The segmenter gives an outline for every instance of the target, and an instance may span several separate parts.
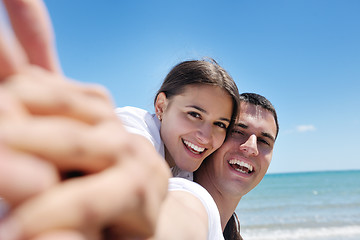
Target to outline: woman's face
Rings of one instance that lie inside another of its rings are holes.
[[[232,114],[233,105],[231,96],[224,90],[220,87],[202,84],[203,85],[190,85],[186,87],[182,93],[171,98],[167,99],[164,93],[160,93],[155,104],[155,108],[161,119],[161,124],[160,133],[165,146],[165,157],[171,168],[175,165],[184,170],[192,172],[198,168],[204,159],[221,146],[226,136],[226,131],[229,126]]]

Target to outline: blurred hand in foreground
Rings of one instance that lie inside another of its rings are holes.
[[[167,191],[167,180],[170,174],[165,162],[157,153],[151,144],[137,136],[127,133],[113,111],[114,107],[108,93],[100,86],[82,84],[65,78],[62,74],[57,60],[50,21],[43,3],[38,0],[4,0],[16,38],[6,38],[9,34],[0,34],[0,195],[10,207],[8,214],[0,223],[0,239],[108,239],[132,236],[147,237],[153,233],[159,209]],[[64,174],[74,171],[81,172],[82,176],[63,180]]]

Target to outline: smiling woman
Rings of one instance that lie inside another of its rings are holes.
[[[174,176],[179,176],[187,178],[191,180],[193,175],[192,172],[198,169],[203,160],[221,146],[225,139],[228,130],[232,125],[234,120],[237,115],[239,102],[239,94],[236,84],[227,72],[217,64],[213,59],[208,60],[203,60],[185,61],[178,64],[169,72],[157,93],[154,102],[155,110],[156,114],[151,114],[144,110],[132,107],[125,107],[116,109],[117,114],[129,131],[143,136],[150,140],[157,150],[165,159],[172,170]]]
[[[158,95],[155,107],[162,120],[160,131],[161,137],[166,144],[165,151],[165,157],[171,168],[176,166],[183,170],[191,172],[195,171],[200,165],[204,158],[220,147],[224,140],[226,135],[226,131],[230,124],[232,107],[231,97],[222,89],[216,86],[201,85],[197,84],[185,87],[182,94],[167,98],[163,92]]]

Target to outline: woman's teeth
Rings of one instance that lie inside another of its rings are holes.
[[[198,146],[188,141],[184,140],[183,141],[184,143],[188,148],[192,152],[196,154],[201,154],[205,149],[205,148]]]

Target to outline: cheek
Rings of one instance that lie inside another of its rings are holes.
[[[196,132],[199,128],[198,122],[191,119],[187,116],[184,114],[175,119],[173,119],[172,123],[171,123],[175,131],[176,131],[182,134],[186,134]]]
[[[267,155],[263,155],[263,157],[261,159],[261,168],[264,175],[265,175],[265,174],[267,171],[270,165],[272,157],[272,154],[265,154]]]
[[[214,143],[213,145],[215,149],[216,149],[220,148],[223,143],[224,143],[226,135],[226,134],[225,130],[223,133],[219,132],[219,133],[214,134]]]
[[[273,154],[272,148],[267,145],[259,143],[258,145],[258,149],[259,153],[260,154],[264,157],[262,158],[271,159],[272,157],[272,152]]]
[[[272,159],[272,152],[266,156],[267,167],[269,167],[270,164]]]
[[[174,139],[174,136],[178,133],[172,129],[171,128],[171,124],[168,123],[172,121],[169,119],[163,119],[162,124],[161,122],[160,132],[161,138],[167,148],[168,148],[171,143],[171,139]]]
[[[271,150],[268,148],[259,148],[259,154],[260,154],[264,157],[261,157],[265,160],[262,160],[268,164],[270,164],[272,157],[272,152],[273,154],[272,150]]]
[[[161,132],[161,137],[165,144],[166,145],[171,143],[172,142],[177,142],[179,138],[180,137],[188,132],[189,126],[188,127],[189,124],[183,119],[185,118],[177,117],[169,117],[162,120],[160,132]]]

